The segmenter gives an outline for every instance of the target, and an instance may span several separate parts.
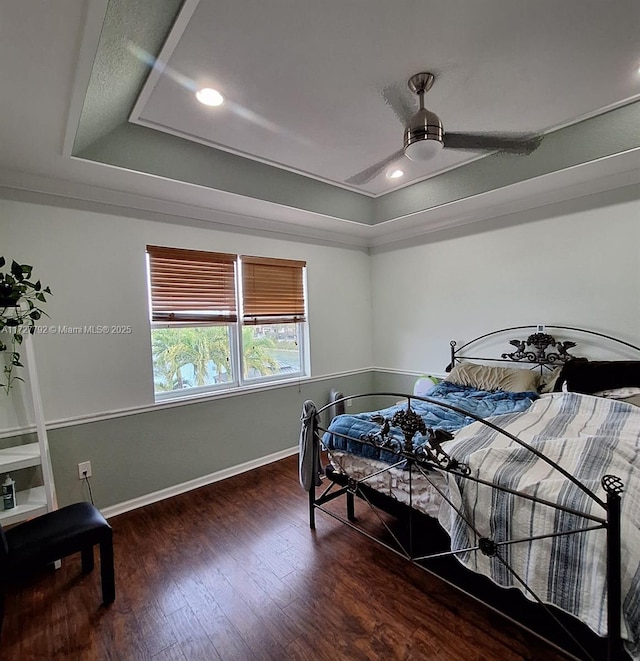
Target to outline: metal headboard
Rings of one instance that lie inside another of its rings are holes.
[[[549,326],[529,325],[504,328],[481,335],[458,347],[456,340],[450,341],[451,361],[446,368],[447,373],[458,363],[463,360],[476,360],[511,363],[515,362],[528,365],[532,369],[539,369],[542,374],[544,369],[551,370],[557,366],[573,360],[587,360],[585,358],[571,354],[570,350],[577,346],[577,343],[569,340],[560,341],[546,331],[550,329],[578,333],[587,337],[591,336],[605,339],[614,346],[630,348],[640,353],[640,347],[606,334],[575,327],[547,325]],[[462,353],[471,346],[493,336],[507,333],[512,331],[533,331],[524,339],[510,339],[509,343],[516,349],[511,352],[503,352],[500,357],[474,356]]]

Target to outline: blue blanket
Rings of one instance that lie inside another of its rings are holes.
[[[538,396],[535,392],[484,391],[444,381],[438,384],[425,393],[425,397],[441,400],[479,417],[484,418],[526,410]],[[354,454],[395,464],[400,458],[392,452],[355,440],[380,431],[380,425],[372,421],[372,416],[381,415],[386,418],[391,418],[397,411],[406,409],[406,402],[376,411],[350,415],[335,416],[323,438],[323,444],[327,449],[342,450]],[[442,429],[452,432],[476,421],[472,417],[435,404],[412,399],[411,404],[412,408],[424,421],[426,426],[433,429]],[[391,427],[389,435],[402,442],[403,436],[399,428]],[[415,448],[419,447],[426,442],[427,437],[415,435],[413,443]],[[341,434],[350,438],[344,438],[335,434]]]

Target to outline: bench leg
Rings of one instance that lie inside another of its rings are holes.
[[[109,535],[100,542],[100,554],[101,576],[103,603],[106,605],[114,601],[115,597],[115,581],[112,535],[110,530]]]
[[[81,551],[82,573],[87,574],[92,572],[94,568],[94,551],[93,544],[82,549]]]

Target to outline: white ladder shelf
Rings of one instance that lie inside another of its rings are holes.
[[[24,468],[40,465],[43,479],[43,485],[16,492],[16,507],[9,510],[0,510],[0,524],[4,526],[16,523],[58,508],[57,504],[47,434],[36,366],[32,335],[26,332],[22,346],[25,350],[29,384],[32,398],[38,442],[15,446],[0,450],[0,476]]]

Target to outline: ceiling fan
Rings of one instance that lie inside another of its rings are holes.
[[[425,72],[413,75],[408,82],[409,89],[419,97],[419,110],[414,113],[407,105],[394,87],[385,88],[382,94],[384,99],[392,108],[398,117],[405,125],[403,148],[395,152],[386,158],[345,180],[347,184],[361,185],[367,183],[377,176],[394,161],[404,156],[416,161],[426,161],[438,153],[442,148],[478,151],[499,151],[524,155],[529,154],[535,150],[542,141],[542,137],[531,134],[511,133],[455,133],[445,132],[441,121],[437,115],[424,107],[424,94],[431,89],[435,79],[433,74]]]

